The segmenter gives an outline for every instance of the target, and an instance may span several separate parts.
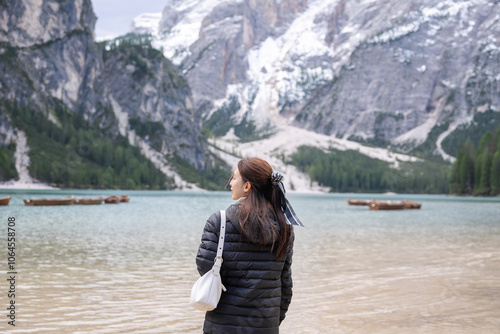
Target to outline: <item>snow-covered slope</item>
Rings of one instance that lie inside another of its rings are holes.
[[[296,169],[293,165],[286,164],[282,158],[291,156],[300,146],[308,146],[320,148],[326,152],[331,148],[343,151],[348,150],[355,150],[372,158],[389,162],[393,168],[399,168],[399,162],[416,161],[421,160],[407,155],[395,153],[383,148],[367,147],[358,143],[321,134],[287,125],[282,125],[275,134],[265,139],[251,142],[240,143],[234,135],[230,132],[225,136],[211,141],[212,147],[212,151],[217,154],[227,162],[230,166],[235,167],[239,159],[235,157],[248,157],[257,156],[266,159],[277,170],[283,172],[286,176],[284,181],[287,188],[295,191],[304,193],[309,192],[319,192],[328,191],[328,189],[320,186],[316,183],[311,181],[309,177]]]
[[[499,1],[477,0],[348,1],[344,0],[252,0],[230,1],[194,0],[192,1],[169,1],[161,17],[149,22],[158,47],[182,69],[192,87],[195,105],[217,136],[225,134],[212,149],[231,164],[235,163],[235,157],[254,155],[264,156],[290,175],[289,186],[301,191],[320,189],[291,166],[286,166],[280,157],[289,155],[301,145],[309,145],[321,148],[354,149],[371,157],[391,162],[395,168],[399,161],[413,160],[407,155],[397,155],[391,151],[410,152],[424,143],[445,160],[452,162],[454,158],[443,149],[442,143],[460,124],[472,122],[477,112],[500,112],[500,5]],[[362,146],[363,141],[392,149]],[[245,138],[248,129],[254,130],[250,138]]]
[[[156,36],[156,47],[164,49],[164,54],[184,71],[192,88],[196,106],[208,120],[231,98],[237,97],[237,110],[224,111],[236,128],[235,134],[241,137],[237,127],[255,126],[256,133],[266,135],[274,131],[288,131],[286,126],[296,126],[339,138],[390,144],[404,151],[409,151],[426,141],[430,132],[437,127],[445,128],[436,144],[436,151],[446,159],[452,159],[440,146],[441,141],[459,124],[470,120],[478,107],[499,111],[500,96],[498,72],[499,62],[500,4],[486,0],[424,0],[375,2],[371,0],[350,1],[340,0],[248,0],[230,1],[198,0],[182,1],[167,1],[162,15],[139,16],[134,22],[135,32],[149,32]]]
[[[165,56],[177,65],[181,63],[184,58],[189,55],[189,46],[196,42],[198,38],[203,19],[219,4],[226,1],[212,0],[166,0],[166,5],[162,13],[145,13],[136,17],[132,23],[132,31],[136,33],[149,33],[158,37],[156,41],[156,45],[159,49],[163,49]]]

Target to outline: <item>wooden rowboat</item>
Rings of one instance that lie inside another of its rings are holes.
[[[73,205],[75,200],[74,196],[70,196],[72,197],[56,198],[52,198],[30,199],[25,199],[24,202],[26,206],[50,206],[69,205]]]
[[[405,209],[420,209],[421,207],[421,203],[414,202],[410,201],[404,201],[404,205]]]
[[[405,209],[405,202],[403,201],[372,201],[369,206],[370,211],[371,210],[401,210]]]
[[[95,205],[102,204],[104,198],[102,195],[101,197],[87,198],[76,198],[74,204],[77,205]]]
[[[12,197],[12,195],[10,195],[8,196],[0,197],[0,204],[1,206],[5,206],[9,205],[9,203]]]
[[[369,200],[364,200],[348,199],[347,201],[349,205],[362,206],[368,206],[373,201]]]
[[[117,196],[112,196],[105,198],[104,201],[106,204],[118,204],[120,202],[120,198]]]
[[[130,198],[129,196],[123,195],[125,196],[120,196],[120,202],[129,202]]]

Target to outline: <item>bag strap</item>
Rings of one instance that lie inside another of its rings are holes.
[[[214,260],[214,270],[216,267],[219,271],[223,261],[222,256],[224,244],[225,235],[226,219],[226,214],[225,210],[220,210],[221,221],[218,245],[216,258]]]

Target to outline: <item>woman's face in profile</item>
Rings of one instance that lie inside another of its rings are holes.
[[[241,176],[237,167],[236,168],[234,172],[230,183],[231,189],[232,198],[233,200],[237,200],[243,197],[247,196],[249,189],[250,191],[249,183],[244,181],[243,180]]]

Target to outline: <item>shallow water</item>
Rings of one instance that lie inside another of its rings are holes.
[[[341,194],[309,195],[290,194],[290,201],[307,228],[296,229],[295,253],[293,266],[294,296],[287,317],[280,328],[283,333],[499,333],[500,326],[500,199],[462,198],[444,196],[352,195]],[[78,196],[122,194],[110,191],[19,191],[14,191],[10,207],[0,207],[0,218],[6,226],[7,217],[16,217],[17,248],[16,327],[8,326],[4,306],[0,328],[16,333],[201,333],[204,314],[188,306],[190,288],[197,277],[194,260],[204,224],[210,214],[233,203],[228,192],[200,193],[129,191],[130,203],[113,205],[56,207],[24,207],[22,198],[74,194]],[[367,198],[406,199],[424,202],[421,210],[377,211],[345,205],[348,197]],[[7,293],[1,293],[1,305],[8,305]],[[4,279],[0,289],[7,291],[7,283]]]

